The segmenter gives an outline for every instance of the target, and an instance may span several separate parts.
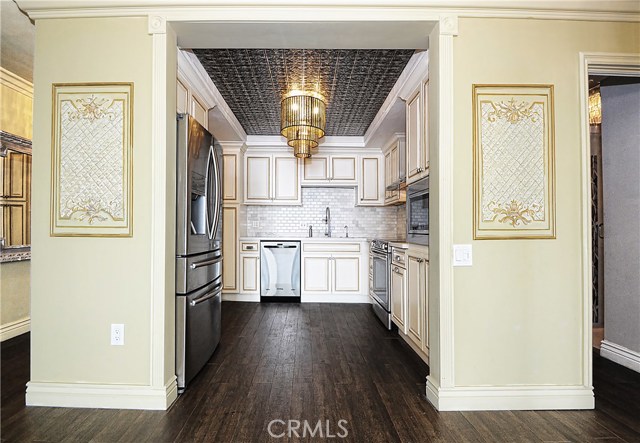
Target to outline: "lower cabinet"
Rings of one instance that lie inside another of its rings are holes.
[[[327,256],[307,256],[303,257],[302,288],[304,292],[311,292],[317,294],[330,294],[332,285],[331,282],[331,271],[330,267],[331,259],[331,255]]]
[[[406,333],[416,346],[428,356],[428,330],[427,326],[428,312],[428,255],[421,249],[413,249],[409,248],[407,252],[407,287],[405,326]]]
[[[237,252],[238,236],[237,228],[238,210],[238,206],[224,206],[222,210],[223,234],[222,252],[223,254],[223,292],[237,292],[238,287],[237,274],[237,260],[238,256]]]
[[[360,293],[362,289],[360,283],[361,271],[360,273],[361,261],[360,256],[331,256],[333,255],[317,256],[303,256],[303,282],[302,286],[304,292],[312,292],[316,294],[345,293]]]
[[[352,257],[344,256],[332,256],[333,272],[332,286],[333,292],[344,293],[352,292],[353,293],[359,293],[361,289],[360,286],[360,268],[361,264],[359,256]]]
[[[240,253],[241,276],[240,281],[241,283],[240,292],[244,294],[260,294],[260,259],[258,254],[252,254]]]
[[[390,280],[391,304],[391,310],[392,320],[398,327],[400,331],[406,334],[406,323],[405,319],[406,315],[407,297],[407,291],[406,286],[407,282],[406,275],[406,270],[398,266],[392,265]]]

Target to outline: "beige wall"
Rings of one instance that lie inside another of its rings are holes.
[[[454,38],[454,109],[455,113],[454,170],[454,243],[473,243],[473,268],[454,268],[454,320],[455,386],[490,385],[582,385],[582,354],[584,334],[582,330],[581,221],[581,144],[579,89],[579,52],[640,52],[640,24],[501,19],[460,19],[459,35]],[[474,83],[546,83],[555,85],[557,200],[557,240],[494,240],[472,241],[472,87]]]
[[[151,131],[152,37],[148,34],[146,18],[105,19],[38,20],[36,24],[34,135],[34,151],[42,154],[34,156],[33,169],[32,270],[32,382],[72,382],[150,385],[151,359],[151,232]],[[134,82],[133,167],[133,238],[69,238],[49,236],[51,166],[50,161],[51,138],[52,82]],[[110,327],[112,323],[125,323],[125,346],[110,346]]]
[[[23,87],[31,88],[28,83],[18,77],[17,82],[20,86],[16,86],[13,74],[3,70],[0,74],[0,130],[8,132],[28,139],[32,139],[33,105],[33,98],[24,92]],[[0,327],[29,318],[30,261],[15,263],[6,263],[0,264]]]

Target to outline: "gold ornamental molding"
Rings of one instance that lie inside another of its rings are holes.
[[[555,238],[555,174],[553,85],[473,85],[473,138],[474,160],[473,176],[474,188],[474,239],[504,239]]]

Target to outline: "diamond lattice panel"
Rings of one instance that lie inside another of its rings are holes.
[[[365,132],[412,55],[414,50],[314,50],[292,49],[195,49],[195,53],[229,106],[249,135],[278,135],[280,131],[280,103],[282,95],[291,89],[304,89],[319,90],[327,99],[326,136],[362,136]]]

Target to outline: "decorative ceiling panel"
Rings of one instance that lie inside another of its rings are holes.
[[[413,54],[414,50],[354,50],[264,49],[195,49],[194,52],[248,135],[278,135],[280,131],[280,103],[282,95],[291,90],[297,89],[318,91],[325,96],[327,103],[326,136],[363,136],[388,94]]]

